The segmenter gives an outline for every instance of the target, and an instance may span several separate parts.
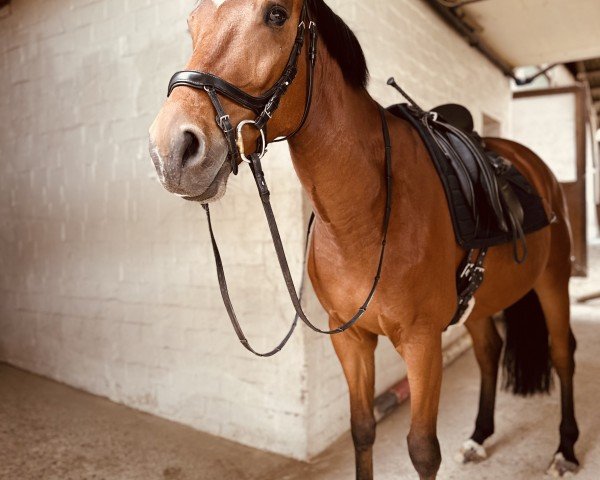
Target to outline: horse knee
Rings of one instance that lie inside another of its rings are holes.
[[[409,454],[412,462],[414,466],[421,478],[434,478],[441,464],[441,454],[439,442],[435,435],[418,435],[411,432],[407,437]]]
[[[376,434],[376,422],[374,418],[369,418],[358,421],[352,420],[352,436],[356,450],[362,451],[370,449],[374,445]]]

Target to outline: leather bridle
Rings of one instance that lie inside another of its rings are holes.
[[[306,31],[308,29],[310,37],[307,53],[308,61],[308,74],[305,107],[300,123],[294,131],[287,135],[273,140],[275,142],[284,141],[296,135],[304,125],[311,109],[314,73],[317,55],[317,42],[318,36],[316,23],[311,20],[306,0],[302,8],[300,22],[297,28],[297,35],[285,68],[279,79],[271,88],[261,95],[257,96],[250,95],[222,78],[210,73],[195,71],[181,71],[174,74],[170,81],[168,91],[168,97],[176,87],[185,86],[205,91],[213,104],[216,114],[216,122],[226,139],[228,150],[228,156],[233,174],[238,175],[238,164],[242,161],[250,163],[249,157],[244,153],[242,132],[244,125],[253,126],[260,134],[257,141],[257,149],[255,153],[259,153],[262,159],[266,151],[267,143],[266,127],[269,121],[279,106],[281,99],[295,79],[298,71],[297,65],[304,44]],[[243,120],[234,130],[230,117],[225,111],[219,98],[218,92],[257,115],[256,120]]]
[[[238,174],[238,164],[242,161],[249,163],[256,183],[287,290],[296,313],[289,331],[276,348],[266,353],[258,353],[249,343],[239,323],[230,298],[224,268],[213,228],[208,204],[203,204],[207,217],[221,295],[235,332],[243,346],[252,353],[261,357],[270,357],[281,351],[290,339],[300,319],[315,332],[331,335],[346,331],[365,315],[380,282],[391,214],[392,194],[391,155],[391,141],[385,110],[379,105],[385,149],[385,170],[386,200],[378,265],[371,288],[365,301],[352,318],[334,330],[323,330],[315,326],[306,316],[301,306],[301,298],[296,291],[270,201],[270,192],[262,169],[261,160],[266,151],[267,141],[266,127],[282,98],[297,75],[297,65],[304,43],[306,28],[310,34],[310,43],[307,51],[308,71],[306,100],[303,115],[295,131],[272,141],[283,141],[291,138],[299,132],[306,122],[311,107],[314,73],[317,55],[317,24],[311,20],[306,0],[303,6],[297,34],[288,62],[279,80],[265,93],[257,97],[250,95],[216,75],[197,71],[180,71],[173,76],[169,84],[169,96],[176,87],[183,86],[206,91],[216,111],[216,123],[224,134],[228,147],[228,155],[233,173]],[[229,116],[225,111],[218,97],[219,93],[257,114],[256,120],[242,120],[234,130]],[[245,156],[243,145],[242,130],[245,125],[253,126],[260,132],[255,153]],[[309,236],[314,219],[314,213],[310,220],[307,234],[304,267],[306,263]]]

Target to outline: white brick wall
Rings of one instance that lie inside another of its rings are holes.
[[[0,359],[109,398],[237,441],[298,458],[313,456],[348,427],[345,384],[328,340],[301,329],[283,355],[266,361],[252,358],[238,344],[223,309],[215,279],[212,256],[201,209],[169,195],[156,183],[146,149],[146,132],[164,97],[167,79],[190,55],[185,20],[193,0],[13,0],[10,15],[0,19],[0,157],[4,173],[0,177]],[[373,95],[385,104],[400,100],[384,82],[391,73],[425,106],[452,100],[467,103],[479,123],[482,111],[504,122],[508,116],[510,92],[504,78],[431,13],[419,0],[333,1],[329,3],[354,27],[365,48],[371,70]],[[232,294],[250,338],[260,347],[271,347],[281,336],[292,316],[251,178],[246,174],[232,180],[226,199],[213,210],[232,287]],[[278,216],[296,279],[300,274],[304,225],[302,195],[284,147],[273,148],[267,163]],[[404,369],[395,352],[380,340],[378,387],[386,387],[401,377]],[[313,297],[308,299],[308,309],[325,320]]]
[[[168,194],[154,179],[154,169],[147,155],[147,129],[162,103],[170,75],[184,63],[190,48],[185,19],[194,1],[150,1],[14,0],[11,15],[0,22],[1,143],[1,210],[0,359],[118,401],[228,438],[291,455],[304,456],[303,339],[299,334],[281,356],[268,361],[252,359],[240,346],[227,320],[218,291],[203,211]],[[213,210],[232,284],[232,293],[250,336],[259,348],[273,346],[285,332],[291,314],[251,177],[246,175],[232,181],[227,201]],[[286,200],[275,202],[296,278],[300,275],[302,235],[301,196],[289,162],[275,151],[269,166],[275,197]],[[256,278],[264,279],[264,288],[256,289]],[[267,307],[253,304],[255,298]]]

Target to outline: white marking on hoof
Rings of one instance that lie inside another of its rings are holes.
[[[557,453],[554,458],[546,473],[548,475],[554,478],[560,478],[571,477],[575,475],[578,471],[579,467],[576,463],[566,460],[562,453]]]
[[[477,463],[483,461],[487,459],[487,453],[484,447],[473,440],[469,439],[470,440],[465,441],[456,457],[457,462],[464,464],[469,463]]]

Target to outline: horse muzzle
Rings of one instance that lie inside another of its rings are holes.
[[[219,138],[214,145],[210,144],[201,130],[191,122],[180,121],[186,117],[168,108],[163,109],[150,128],[149,137],[149,151],[159,179],[167,191],[186,198],[203,198],[210,199],[218,194],[229,173],[224,165],[227,155],[227,148]]]

